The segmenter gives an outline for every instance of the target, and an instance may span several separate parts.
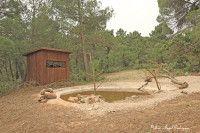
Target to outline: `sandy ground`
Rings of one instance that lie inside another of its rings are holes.
[[[0,97],[0,133],[43,133],[41,132],[58,133],[166,133],[170,132],[177,133],[200,133],[200,83],[200,76],[184,76],[182,77],[178,77],[179,80],[189,82],[189,87],[185,91],[189,94],[183,94],[178,90],[176,85],[171,84],[168,79],[160,79],[160,81],[163,91],[159,93],[156,93],[150,96],[140,97],[131,101],[123,101],[115,103],[105,103],[101,105],[95,106],[97,104],[91,105],[80,105],[69,103],[58,98],[57,100],[50,100],[46,103],[38,103],[38,95],[41,89],[35,88],[26,88],[17,90],[6,96]],[[110,81],[105,83],[100,87],[108,87],[109,84],[113,87],[119,86],[117,88],[126,89],[128,85],[132,91],[143,83],[142,78],[134,79],[137,77],[138,71],[126,71],[124,75],[123,72],[116,73],[109,75]],[[150,85],[146,87],[146,90],[157,90],[153,82]],[[58,95],[64,92],[62,88],[56,91]],[[90,87],[91,85],[80,86],[83,89],[88,86]],[[64,91],[70,90],[73,88],[64,89]],[[75,89],[80,89],[80,87],[75,87]],[[122,77],[117,77],[117,75],[121,75]],[[92,111],[87,109],[92,108]],[[165,87],[170,86],[172,87]]]
[[[126,100],[118,101],[113,103],[109,103],[105,102],[106,103],[85,104],[79,104],[66,102],[59,98],[61,94],[66,94],[74,92],[78,92],[87,90],[91,90],[93,89],[93,85],[88,85],[71,87],[63,88],[55,90],[56,94],[57,94],[58,98],[54,100],[51,100],[47,103],[52,104],[59,104],[64,106],[68,106],[70,105],[83,111],[87,114],[92,115],[103,115],[108,112],[113,112],[121,110],[142,109],[143,109],[155,106],[159,103],[164,101],[168,101],[173,99],[177,97],[178,96],[183,95],[185,94],[181,93],[183,91],[189,94],[191,93],[200,92],[200,77],[198,76],[184,76],[180,77],[176,77],[176,79],[189,83],[189,87],[187,89],[181,90],[178,89],[178,85],[174,85],[169,79],[159,79],[159,82],[161,86],[161,92],[157,93],[154,93],[159,89],[157,89],[155,81],[152,82],[148,84],[148,86],[142,91],[148,92],[152,95],[148,96],[143,96],[136,98],[132,100]],[[121,91],[138,92],[137,88],[138,88],[144,84],[143,79],[131,79],[129,75],[129,79],[124,80],[122,76],[120,79],[122,78],[123,80],[116,80],[108,82],[103,83],[98,89],[99,90],[112,90]],[[114,76],[117,77],[117,75]]]

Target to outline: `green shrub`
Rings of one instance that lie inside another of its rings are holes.
[[[4,95],[8,94],[13,90],[15,89],[17,85],[20,81],[1,81],[0,84],[0,95]]]
[[[191,71],[190,67],[185,67],[183,70],[183,72],[191,72],[192,70]]]

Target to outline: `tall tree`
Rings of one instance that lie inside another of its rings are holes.
[[[71,30],[70,27],[68,32],[72,35],[71,36],[75,37],[79,36],[80,42],[77,42],[81,44],[82,48],[83,57],[84,67],[86,73],[89,73],[89,68],[88,61],[86,53],[87,53],[87,47],[90,47],[87,44],[85,37],[86,37],[86,34],[90,36],[92,32],[98,30],[105,29],[106,25],[106,23],[112,16],[113,11],[109,8],[103,9],[100,8],[101,3],[96,0],[85,1],[81,0],[68,1],[54,0],[53,3],[54,8],[55,6],[56,11],[59,15],[60,16],[58,17],[63,19],[65,23],[71,24]],[[86,80],[89,81],[89,75],[86,75]]]
[[[158,0],[159,10],[160,14],[157,19],[159,23],[160,22],[164,22],[163,21],[167,23],[170,27],[171,28],[180,30],[191,25],[192,25],[192,21],[186,21],[186,19],[187,15],[191,12],[199,9],[199,7],[200,1],[198,0]]]
[[[86,81],[89,81],[90,80],[89,69],[88,61],[87,56],[87,52],[85,42],[84,32],[83,25],[83,0],[78,0],[78,14],[79,18],[80,30],[80,35],[82,47],[83,53],[85,71],[87,73],[86,76]]]

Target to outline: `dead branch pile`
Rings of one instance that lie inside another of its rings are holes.
[[[55,93],[54,93],[52,88],[47,88],[49,89],[43,89],[40,93],[41,96],[38,101],[42,103],[46,103],[48,100],[49,99],[56,99],[57,97]]]
[[[155,79],[158,90],[161,90],[161,87],[158,81],[158,77],[162,77],[170,79],[172,83],[180,85],[179,88],[180,89],[184,89],[188,87],[190,85],[186,82],[182,82],[178,80],[166,69],[161,65],[158,64],[158,63],[151,60],[148,60],[151,62],[155,64],[167,74],[168,75],[158,74],[157,74],[155,69],[150,69],[146,66],[143,67],[147,70],[145,71],[148,71],[151,75],[152,76],[147,76],[145,80],[145,84],[143,85],[139,88],[138,89],[138,90],[142,90],[141,89],[146,87],[148,84],[148,82],[152,82],[152,79]]]

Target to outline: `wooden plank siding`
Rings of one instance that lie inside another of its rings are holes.
[[[45,76],[46,81],[45,84],[51,83],[56,81],[64,79],[65,80],[69,80],[69,54],[65,53],[54,52],[50,51],[44,51],[44,58],[45,62],[48,60],[55,61],[65,61],[66,63],[66,68],[47,68],[44,70],[44,74],[46,77]],[[46,67],[46,63],[45,63],[45,67]]]
[[[33,50],[32,54],[30,51],[28,54],[24,54],[26,57],[27,55],[27,79],[28,81],[32,81],[32,80],[36,81],[41,85],[52,83],[59,80],[69,80],[69,55],[71,52],[61,50],[53,49],[48,50],[48,48],[45,48],[44,50],[43,46],[41,49]],[[66,67],[64,68],[47,68],[46,66],[46,62],[47,60],[52,61],[64,61],[66,65]]]

